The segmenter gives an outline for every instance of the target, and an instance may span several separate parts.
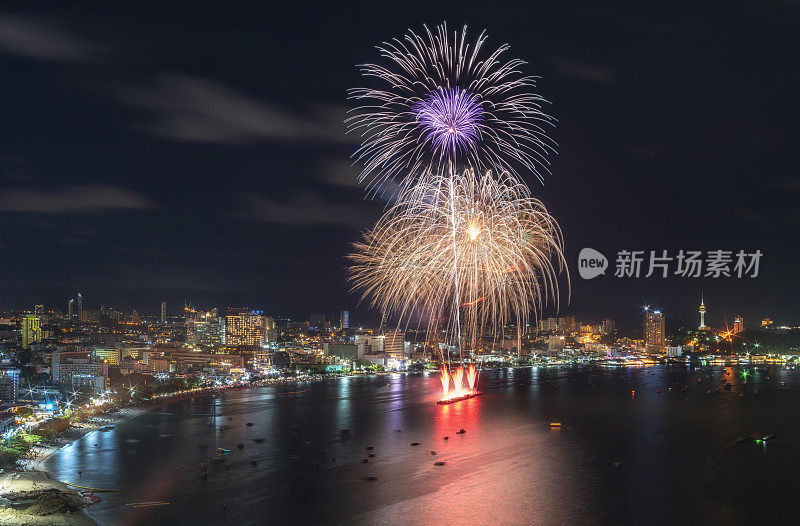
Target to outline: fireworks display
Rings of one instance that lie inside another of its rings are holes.
[[[428,176],[420,183],[406,189],[398,197],[397,202],[355,248],[352,255],[351,280],[371,304],[385,313],[391,313],[408,323],[413,319],[422,319],[431,334],[443,328],[462,344],[474,349],[481,347],[484,335],[495,339],[509,322],[527,324],[530,313],[540,311],[544,297],[558,298],[557,275],[564,262],[560,229],[541,202],[529,196],[528,188],[505,172],[496,177],[491,171],[481,175],[470,169],[460,174]]]
[[[534,92],[536,78],[522,74],[523,60],[502,58],[509,45],[502,45],[490,52],[485,50],[486,34],[482,33],[473,41],[468,40],[466,28],[451,33],[444,23],[432,31],[426,27],[421,35],[409,30],[403,38],[384,43],[377,48],[387,65],[365,64],[360,67],[362,75],[377,86],[350,89],[350,98],[358,104],[347,119],[348,131],[361,135],[361,146],[354,155],[355,161],[365,166],[358,179],[372,189],[389,179],[405,182],[430,172],[445,172],[452,166],[456,171],[471,167],[479,171],[499,169],[518,177],[521,170],[533,173],[540,179],[549,171],[547,157],[555,149],[545,130],[555,120],[541,110],[545,100]]]
[[[504,58],[508,45],[485,52],[486,33],[481,33],[474,41],[468,40],[466,28],[450,33],[444,23],[421,34],[412,32],[377,47],[386,64],[362,64],[360,73],[376,86],[351,89],[350,98],[358,103],[347,119],[348,132],[360,134],[361,144],[353,158],[364,167],[358,178],[371,191],[382,191],[387,180],[397,182],[393,204],[350,254],[350,280],[372,307],[378,308],[386,319],[396,319],[399,327],[417,323],[427,329],[428,342],[439,343],[443,397],[438,403],[446,404],[483,394],[476,389],[478,371],[473,363],[466,367],[463,350],[477,351],[505,336],[508,325],[516,325],[517,346],[531,315],[538,315],[548,298],[558,304],[557,274],[566,269],[561,231],[542,203],[533,198],[520,173],[530,173],[542,180],[549,171],[547,157],[555,149],[545,130],[555,120],[541,110],[545,100],[535,92],[535,78],[522,73],[523,60]],[[451,367],[451,349],[457,349],[459,365]]]

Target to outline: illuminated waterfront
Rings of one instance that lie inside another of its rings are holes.
[[[470,521],[526,524],[619,521],[637,523],[657,517],[665,523],[706,522],[744,523],[786,517],[787,512],[770,505],[800,490],[793,474],[800,435],[793,427],[800,409],[800,372],[774,366],[750,367],[746,379],[739,368],[707,367],[690,371],[685,366],[658,366],[634,368],[560,367],[545,369],[508,369],[485,372],[478,381],[486,395],[447,406],[433,404],[442,393],[438,374],[335,379],[303,384],[230,391],[215,399],[205,396],[156,409],[105,432],[95,431],[50,458],[45,465],[55,478],[89,487],[123,489],[123,493],[107,493],[87,511],[102,524],[193,524],[199,523],[258,524],[265,518],[281,523],[415,523]],[[761,445],[736,440],[756,432],[776,434],[777,438]],[[126,507],[125,503],[170,502],[164,506]],[[211,460],[206,478],[201,477],[203,460]],[[217,456],[219,446],[231,450],[230,456]],[[562,422],[561,429],[550,429],[552,421]],[[727,392],[722,378],[733,385]]]

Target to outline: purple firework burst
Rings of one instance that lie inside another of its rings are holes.
[[[453,155],[458,151],[470,150],[480,140],[480,129],[483,111],[477,96],[456,87],[454,88],[440,88],[430,93],[427,97],[413,105],[413,110],[420,125],[423,129],[424,140],[430,144],[431,148],[442,156]]]

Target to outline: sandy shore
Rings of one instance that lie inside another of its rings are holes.
[[[54,526],[96,526],[95,522],[81,512],[84,502],[78,491],[64,483],[50,479],[46,472],[7,472],[0,475],[0,524],[7,525]],[[26,509],[15,509],[11,507],[11,502],[31,502],[34,504]]]
[[[19,471],[11,471],[0,473],[0,524],[41,526],[96,526],[97,523],[82,513],[81,509],[86,505],[85,492],[60,481],[54,480],[44,471],[44,464],[48,457],[89,433],[105,426],[114,425],[137,416],[145,411],[138,408],[125,408],[115,412],[90,417],[84,422],[72,424],[69,428],[49,441],[35,445],[31,450],[30,456],[19,461]],[[15,508],[25,508],[32,503],[32,507],[25,509]]]

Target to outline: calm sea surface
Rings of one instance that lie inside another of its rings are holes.
[[[168,405],[122,423],[109,432],[93,432],[49,458],[46,467],[57,479],[89,487],[121,489],[122,493],[101,493],[103,500],[86,511],[102,525],[399,524],[723,524],[800,523],[800,370],[747,368],[752,372],[745,382],[740,369],[655,366],[637,369],[603,369],[577,366],[558,369],[526,368],[485,372],[478,381],[487,395],[448,406],[435,405],[441,387],[436,374],[337,379],[314,383],[235,391]],[[764,444],[736,441],[755,432],[777,435]],[[132,507],[125,504],[164,501],[164,506]],[[724,378],[734,385],[730,391],[720,389]],[[209,461],[208,476],[202,477],[202,461]],[[562,429],[550,429],[551,420],[564,423]],[[218,448],[231,449],[230,456],[218,456]]]

